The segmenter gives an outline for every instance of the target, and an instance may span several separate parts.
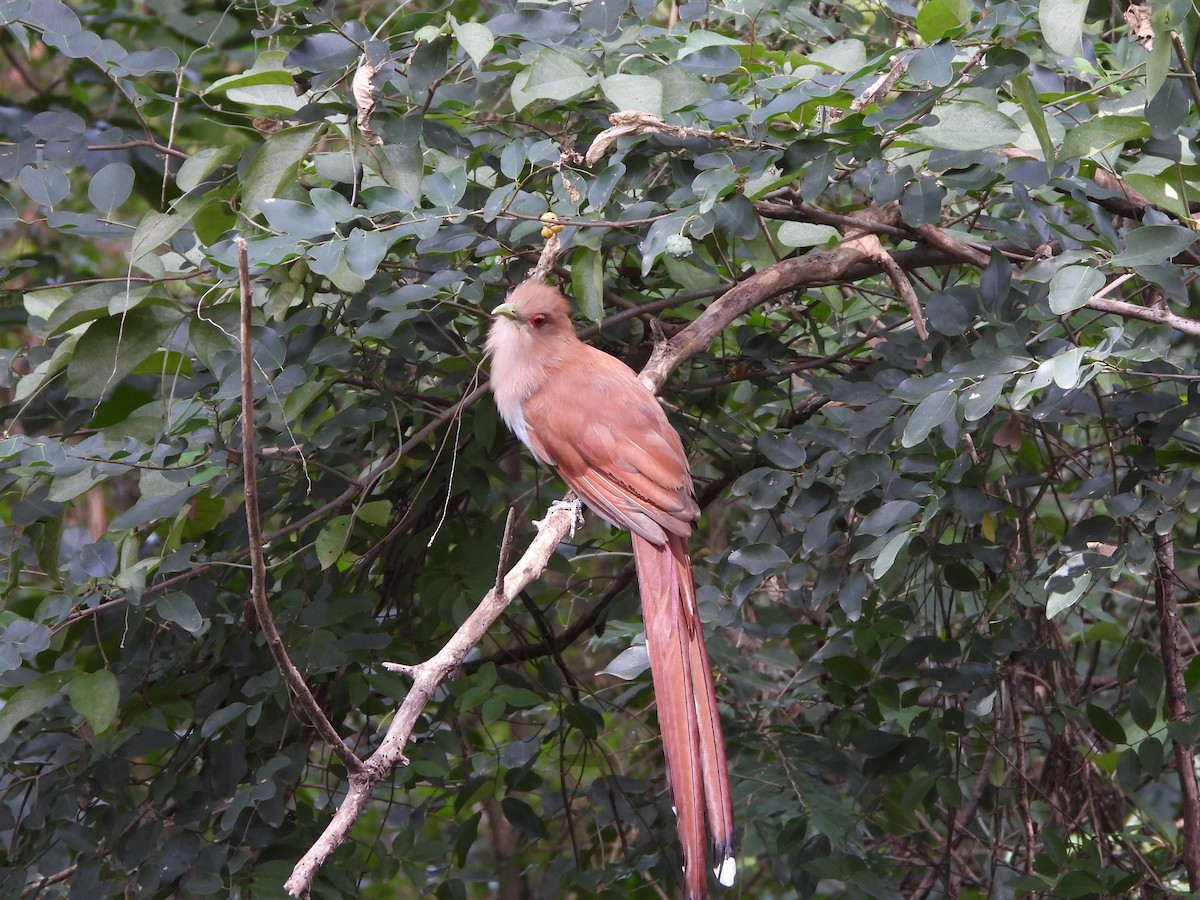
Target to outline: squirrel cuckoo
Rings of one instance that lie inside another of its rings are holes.
[[[691,900],[705,897],[706,825],[712,843],[715,875],[725,887],[734,881],[732,801],[724,745],[711,670],[698,615],[687,540],[699,512],[682,443],[653,394],[622,361],[581,341],[575,333],[567,301],[555,288],[529,280],[515,287],[504,304],[495,307],[486,349],[491,358],[491,389],[504,422],[539,460],[553,466],[569,487],[602,519],[631,533],[653,683],[668,776],[683,851],[685,896]]]

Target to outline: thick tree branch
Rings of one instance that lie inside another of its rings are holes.
[[[852,236],[828,250],[785,259],[729,289],[690,324],[671,338],[658,344],[641,374],[643,381],[655,391],[683,361],[704,350],[728,325],[754,307],[784,293],[800,290],[808,286],[836,281],[855,265],[870,259],[866,248]],[[864,231],[873,231],[872,226],[898,224],[901,216],[897,205],[880,208],[869,208],[854,214],[853,219],[863,222]]]

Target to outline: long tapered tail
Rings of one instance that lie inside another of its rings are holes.
[[[669,534],[667,544],[658,546],[634,534],[633,541],[650,662],[669,781],[676,812],[684,859],[685,896],[690,900],[700,900],[706,896],[706,819],[717,879],[724,885],[731,886],[734,878],[732,800],[724,745],[711,669],[698,616],[689,555],[685,538]]]

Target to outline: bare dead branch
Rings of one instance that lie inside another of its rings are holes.
[[[241,388],[243,447],[242,460],[249,553],[251,564],[251,602],[254,615],[285,683],[304,711],[309,721],[351,773],[360,772],[363,764],[343,741],[328,719],[291,660],[273,619],[266,592],[266,567],[259,504],[257,472],[257,455],[255,451],[253,352],[251,328],[252,312],[247,243],[240,235],[236,241],[238,256],[240,295]]]
[[[923,340],[928,339],[928,331],[920,301],[902,269],[883,246],[878,236],[873,233],[862,231],[852,231],[847,233],[847,242],[858,242],[866,256],[879,264],[890,280],[902,299],[919,336]]]
[[[1160,307],[1148,307],[1098,296],[1094,296],[1087,301],[1087,308],[1128,318],[1137,319],[1170,327],[1181,333],[1200,337],[1200,321],[1183,317]]]
[[[690,137],[697,137],[713,140],[723,140],[740,145],[748,145],[753,143],[739,136],[684,126],[669,124],[651,114],[635,110],[624,110],[613,113],[608,118],[613,125],[596,136],[588,150],[584,160],[587,166],[592,167],[606,153],[608,148],[620,137],[630,135],[642,135],[657,134],[681,140]]]
[[[492,589],[439,652],[425,662],[410,666],[388,665],[390,669],[412,675],[413,683],[378,748],[363,763],[361,769],[350,774],[347,795],[321,836],[297,864],[284,886],[288,893],[297,897],[308,897],[317,872],[337,848],[346,840],[353,825],[369,802],[373,788],[391,769],[406,762],[403,753],[418,719],[439,684],[459,667],[467,654],[479,641],[516,595],[541,574],[559,544],[571,530],[575,513],[564,507],[551,509],[542,521],[537,534],[522,557],[504,578],[501,590]]]
[[[851,102],[850,109],[855,112],[861,111],[870,105],[876,103],[886,95],[907,69],[907,63],[911,57],[910,52],[902,52],[893,57],[888,71],[877,78],[870,84]]]
[[[929,224],[916,227],[916,231],[921,238],[932,246],[949,254],[962,261],[984,269],[990,262],[991,257],[985,252],[948,234],[944,231]]]

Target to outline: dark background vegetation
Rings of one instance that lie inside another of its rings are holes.
[[[592,2],[580,4],[0,0],[0,362],[0,539],[5,583],[0,638],[0,895],[272,898],[337,808],[347,772],[295,708],[259,633],[249,626],[234,237],[247,239],[253,287],[258,464],[270,604],[289,651],[339,732],[360,756],[371,752],[408,683],[379,664],[428,658],[492,585],[507,507],[521,509],[518,549],[561,486],[508,436],[481,384],[486,313],[538,258],[544,211],[567,222],[556,280],[575,298],[588,339],[641,366],[659,332],[676,337],[737,284],[745,306],[669,375],[662,392],[688,449],[705,511],[692,547],[732,764],[742,876],[730,897],[1154,896],[1200,888],[1200,812],[1194,768],[1200,443],[1192,199],[1200,190],[1194,12],[1182,1],[1137,8],[1077,2]],[[679,865],[624,538],[592,521],[514,603],[461,673],[434,696],[405,755],[316,884],[316,897],[673,897]],[[694,132],[626,134],[588,163],[582,157],[618,110],[637,110]],[[362,64],[376,69],[377,108],[360,129],[351,85]]]

